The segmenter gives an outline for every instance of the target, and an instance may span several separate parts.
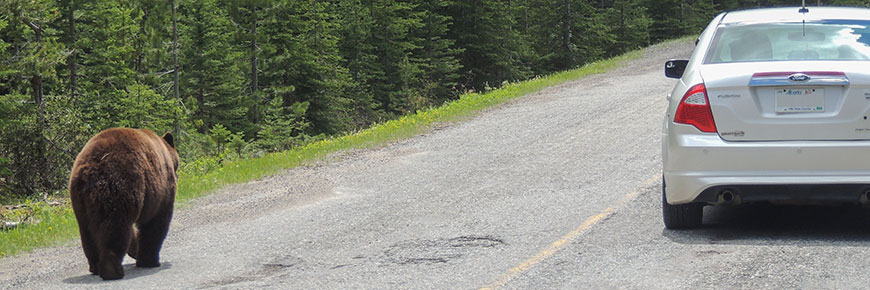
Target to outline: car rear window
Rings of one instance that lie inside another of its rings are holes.
[[[733,24],[719,27],[705,59],[705,63],[754,62],[761,61],[832,60],[870,60],[870,21],[846,21],[838,20],[797,23]]]

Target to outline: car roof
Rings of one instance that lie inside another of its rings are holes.
[[[799,11],[800,7],[766,8],[745,10],[730,12],[726,13],[720,23],[725,24],[758,23],[795,22],[825,20],[870,20],[870,9],[853,7],[816,7],[810,6],[806,8],[810,11],[804,14]]]

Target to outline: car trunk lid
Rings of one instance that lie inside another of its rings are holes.
[[[719,135],[725,140],[732,141],[828,140],[870,140],[870,120],[867,120],[870,106],[870,75],[866,70],[867,62],[855,61],[837,61],[815,62],[755,62],[706,65],[700,72],[706,86],[712,112]]]

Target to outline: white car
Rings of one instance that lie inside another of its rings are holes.
[[[669,104],[664,121],[662,141],[663,179],[663,217],[666,228],[674,229],[700,227],[704,205],[738,204],[757,202],[785,203],[870,204],[870,62],[870,9],[859,8],[795,7],[746,10],[723,13],[715,17],[698,38],[690,60],[670,60],[665,65],[666,76],[679,79],[669,97]]]

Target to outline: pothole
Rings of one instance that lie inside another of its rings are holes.
[[[294,257],[286,257],[273,260],[272,262],[262,264],[258,269],[239,276],[232,276],[208,283],[206,286],[200,288],[220,287],[262,280],[271,277],[277,276],[283,273],[301,265],[304,261],[301,259]]]
[[[483,250],[497,247],[507,244],[501,239],[490,236],[461,236],[456,238],[425,240],[412,240],[398,243],[393,245],[385,251],[386,259],[391,263],[402,265],[431,264],[442,264],[465,257],[469,254]]]

